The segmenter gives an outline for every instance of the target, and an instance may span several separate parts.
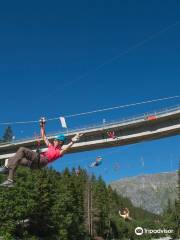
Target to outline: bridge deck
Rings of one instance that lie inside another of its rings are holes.
[[[167,111],[162,111],[155,114],[148,115],[144,115],[139,117],[127,120],[89,128],[83,129],[74,130],[66,134],[68,142],[71,138],[76,132],[85,133],[78,144],[77,142],[68,153],[72,153],[76,152],[93,150],[103,148],[119,146],[136,143],[144,141],[156,139],[175,135],[180,133],[180,107],[172,108]],[[28,147],[35,151],[36,147],[36,139],[28,139],[24,140],[11,143],[7,143],[0,146],[0,158],[1,160],[11,156],[15,153],[20,146]],[[107,132],[110,131],[114,131],[117,137],[118,138],[113,139],[108,137]],[[41,146],[43,150],[46,150],[45,146],[43,142],[41,142]],[[49,138],[51,141],[55,135],[50,135]]]

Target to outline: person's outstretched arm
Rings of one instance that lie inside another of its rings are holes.
[[[130,213],[128,208],[124,209],[126,210],[126,218],[130,220],[132,220],[132,219],[129,215]]]
[[[121,211],[119,209],[119,215],[123,218],[127,217],[126,216],[126,215],[121,214]]]
[[[132,220],[132,219],[128,214],[127,219]]]
[[[50,143],[47,137],[46,138],[45,125],[45,118],[41,118],[40,121],[41,136],[47,146],[51,145],[50,144]]]
[[[61,153],[62,155],[66,153],[73,145],[74,143],[78,142],[80,138],[83,134],[78,134],[80,133],[77,134],[72,138],[70,143],[65,146],[62,147]]]

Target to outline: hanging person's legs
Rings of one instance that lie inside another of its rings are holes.
[[[18,166],[20,165],[24,166],[29,167],[33,166],[33,168],[38,168],[39,158],[39,154],[29,149],[21,146],[14,156],[8,159],[8,162],[6,162],[6,166],[5,167],[0,169],[0,172],[7,172],[7,171],[9,172],[7,180],[1,184],[0,185],[0,186],[4,186],[11,187],[13,186],[14,179],[14,175]]]

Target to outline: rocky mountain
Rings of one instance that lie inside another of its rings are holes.
[[[111,187],[117,191],[120,195],[130,198],[134,206],[140,207],[153,213],[161,214],[166,207],[168,202],[168,200],[173,201],[177,198],[178,186],[178,172],[169,172],[171,173],[148,174],[134,177],[130,177],[119,180],[111,183]]]

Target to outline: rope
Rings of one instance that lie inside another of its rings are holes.
[[[162,101],[178,98],[180,98],[180,95],[175,96],[167,97],[162,98],[149,100],[135,103],[128,104],[116,106],[108,108],[101,109],[85,112],[73,114],[68,115],[64,115],[65,118],[70,118],[80,116],[89,115],[91,114],[103,112],[112,110],[126,108],[134,106],[146,104],[151,103]],[[0,123],[0,125],[9,125],[24,124],[39,123],[39,120],[33,120],[29,121],[22,121],[8,122],[4,122]],[[56,118],[50,118],[45,121],[52,121],[59,120],[59,117],[54,117]]]
[[[87,78],[90,75],[94,73],[103,68],[103,67],[108,65],[115,61],[117,61],[121,57],[138,48],[142,46],[148,42],[156,38],[162,34],[168,31],[176,26],[180,24],[180,20],[179,20],[174,23],[169,25],[155,33],[152,34],[148,36],[144,39],[130,46],[125,50],[121,52],[117,55],[98,65],[98,66],[93,69],[88,71],[88,72],[81,75],[75,79],[67,82],[62,86],[60,88],[56,88],[56,90],[52,92],[54,94],[57,92],[61,91],[67,87],[75,83],[79,82],[83,79]],[[50,93],[49,96],[52,95],[52,93]]]
[[[101,109],[88,112],[81,113],[77,114],[68,115],[64,116],[67,118],[74,117],[78,116],[91,114],[101,112],[108,111],[116,109],[125,108],[129,107],[134,106],[150,103],[155,102],[166,100],[178,98],[180,98],[180,96],[172,96],[174,97],[169,97],[157,99],[145,101],[129,104],[117,106],[114,107]]]

